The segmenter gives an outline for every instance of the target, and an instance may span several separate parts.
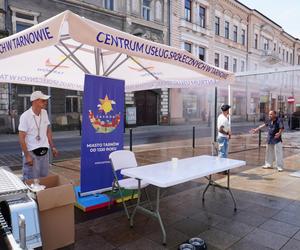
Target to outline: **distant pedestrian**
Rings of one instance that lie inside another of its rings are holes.
[[[31,94],[30,99],[32,103],[31,108],[26,111],[22,114],[20,118],[19,128],[19,139],[22,151],[23,159],[23,178],[24,180],[48,176],[49,162],[49,148],[51,148],[54,157],[57,156],[58,152],[53,143],[52,137],[52,133],[48,116],[47,112],[45,109],[47,105],[47,102],[50,96],[44,94],[40,91],[36,91]]]
[[[227,104],[223,104],[221,107],[222,112],[218,117],[217,123],[218,133],[218,153],[221,158],[227,158],[228,154],[229,141],[231,138],[231,129],[229,119],[229,110],[231,107],[231,106]]]
[[[252,134],[257,132],[261,129],[265,127],[268,127],[267,145],[266,149],[265,164],[262,168],[272,168],[274,160],[275,157],[275,160],[277,169],[279,172],[283,171],[284,164],[283,163],[283,155],[282,138],[282,134],[284,130],[284,126],[283,121],[281,118],[277,117],[276,111],[272,110],[269,113],[269,120],[268,120],[263,124],[256,128],[251,130]]]

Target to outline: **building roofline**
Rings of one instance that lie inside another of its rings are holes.
[[[253,12],[255,12],[262,16],[262,17],[266,19],[281,29],[282,29],[282,32],[287,35],[296,40],[300,40],[298,38],[286,32],[283,27],[265,15],[261,12],[256,9],[252,9],[247,6],[239,1],[237,0],[235,0],[237,3],[243,6],[249,10]]]

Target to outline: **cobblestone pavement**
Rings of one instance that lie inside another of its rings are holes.
[[[235,136],[231,142],[230,158],[245,160],[248,166],[234,170],[231,180],[231,187],[237,202],[238,212],[234,212],[231,198],[225,190],[211,188],[207,193],[205,203],[202,203],[201,194],[205,187],[206,180],[202,178],[164,190],[165,194],[161,201],[160,211],[167,233],[167,245],[163,247],[160,228],[157,221],[139,213],[136,215],[134,228],[130,228],[129,223],[124,213],[122,206],[118,205],[110,209],[105,208],[93,212],[85,213],[75,208],[76,232],[76,243],[63,249],[67,250],[72,249],[82,250],[95,249],[177,249],[179,244],[192,237],[201,237],[207,242],[209,250],[228,249],[244,250],[251,249],[300,249],[300,178],[293,177],[289,174],[300,170],[300,132],[285,133],[284,142],[285,142],[284,155],[285,170],[281,173],[274,169],[261,169],[264,162],[265,147],[257,147],[258,143],[257,136]],[[181,158],[211,153],[211,147],[210,138],[196,140],[196,148],[192,149],[190,140],[165,143],[142,145],[134,148],[139,165],[169,160],[173,157]],[[80,158],[76,157],[70,160],[55,162],[52,168],[52,172],[68,177],[76,186],[80,181]],[[213,176],[221,184],[226,184],[226,176],[218,174]],[[150,193],[153,200],[155,194],[151,188]],[[20,174],[19,170],[14,172]]]

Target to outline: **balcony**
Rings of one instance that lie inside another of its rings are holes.
[[[191,30],[195,32],[199,33],[205,36],[211,36],[210,30],[206,26],[205,28],[201,27],[198,23],[194,23],[184,20],[186,19],[181,19],[180,22],[180,26],[187,29],[187,30]]]
[[[272,50],[262,50],[262,59],[266,62],[270,63],[271,64],[276,64],[280,62],[281,60],[277,52],[276,52]]]

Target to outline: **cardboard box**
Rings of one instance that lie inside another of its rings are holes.
[[[43,250],[50,250],[60,248],[70,244],[74,243],[75,239],[74,211],[75,197],[72,184],[66,179],[57,175],[51,175],[40,179],[40,185],[45,185],[46,189],[36,193],[36,199],[38,204],[41,233],[42,238]],[[34,180],[28,180],[27,184],[31,184]]]

